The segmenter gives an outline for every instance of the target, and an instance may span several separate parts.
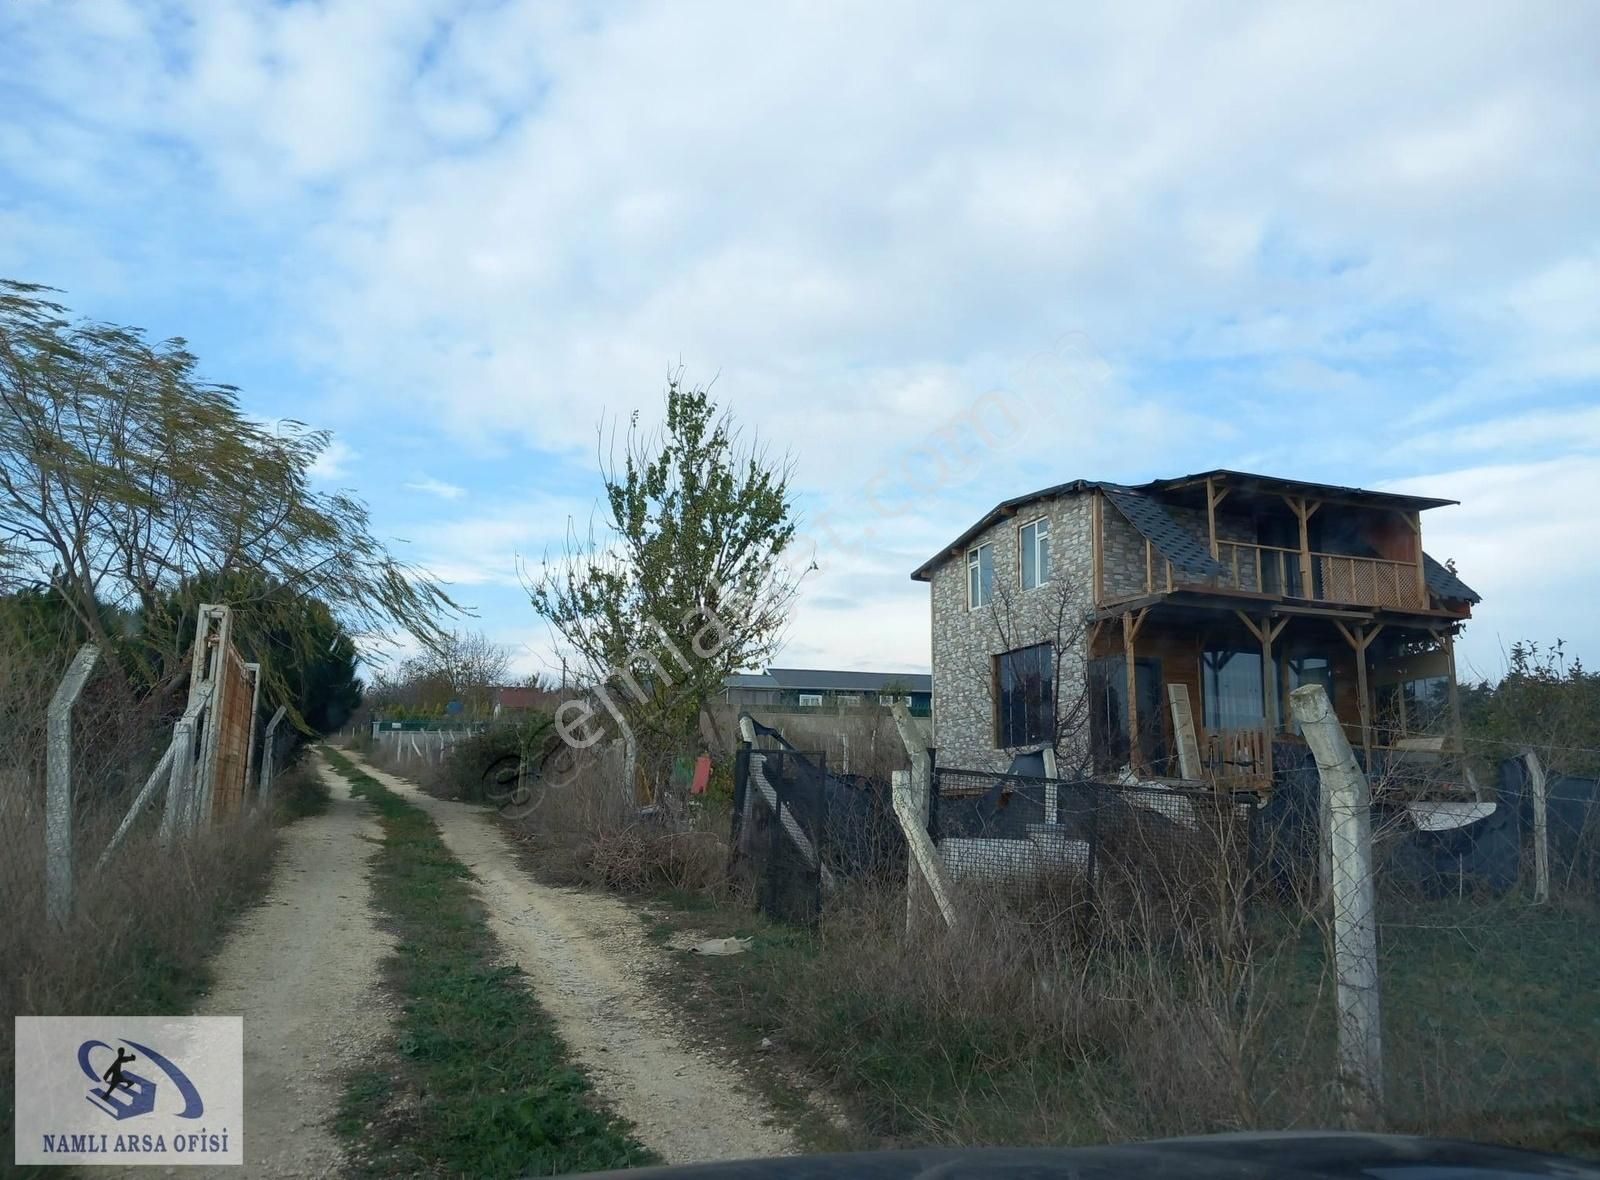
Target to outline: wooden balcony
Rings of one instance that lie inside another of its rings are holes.
[[[1315,552],[1304,555],[1298,550],[1243,542],[1217,541],[1217,553],[1224,570],[1212,578],[1196,579],[1175,571],[1170,562],[1159,561],[1147,553],[1147,591],[1194,589],[1270,595],[1342,604],[1408,610],[1425,610],[1428,602],[1418,565],[1414,562]],[[1305,586],[1309,570],[1310,586]]]

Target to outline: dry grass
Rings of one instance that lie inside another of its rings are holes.
[[[527,810],[511,821],[516,834],[534,854],[540,876],[559,883],[590,885],[633,894],[663,890],[720,894],[726,889],[728,811],[725,804],[706,798],[668,799],[651,808],[640,808],[613,757],[584,755],[560,777],[537,782]]]
[[[3,830],[0,855],[11,869],[14,887],[6,899],[7,919],[0,927],[0,1060],[12,1058],[13,1015],[185,1013],[209,983],[208,961],[234,917],[261,895],[278,841],[271,824],[259,814],[201,832],[194,838],[163,851],[151,833],[132,837],[100,875],[79,872],[72,920],[62,929],[55,928],[44,916],[42,880],[43,827],[35,823],[10,823]],[[11,1071],[0,1074],[0,1138],[9,1139]],[[84,847],[96,850],[101,844],[83,840]]]

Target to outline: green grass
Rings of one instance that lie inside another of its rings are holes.
[[[276,822],[285,823],[325,813],[331,804],[331,792],[308,760],[303,760],[275,780],[272,786],[272,803]]]
[[[361,771],[336,751],[327,750],[328,758],[378,814],[385,833],[374,876],[375,899],[399,938],[387,975],[402,1004],[388,1061],[348,1079],[335,1128],[352,1141],[356,1175],[380,1176],[415,1173],[480,1177],[545,1175],[656,1163],[620,1119],[602,1108],[517,969],[500,965],[497,945],[485,924],[466,869],[448,852],[429,816]]]

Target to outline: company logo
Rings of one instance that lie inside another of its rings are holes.
[[[92,1082],[87,1098],[90,1103],[113,1119],[120,1120],[154,1113],[157,1099],[157,1083],[143,1076],[126,1070],[123,1066],[143,1058],[163,1073],[183,1102],[183,1107],[174,1117],[197,1120],[204,1114],[204,1103],[197,1089],[186,1074],[166,1056],[139,1042],[126,1040],[115,1051],[115,1056],[103,1071],[97,1072],[96,1050],[111,1053],[113,1048],[103,1041],[92,1039],[81,1043],[76,1054],[79,1068]]]
[[[18,1165],[210,1165],[243,1163],[243,1022],[241,1017],[16,1017],[15,1160]]]

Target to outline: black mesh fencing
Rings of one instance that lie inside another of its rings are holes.
[[[760,911],[772,919],[798,925],[814,925],[821,912],[823,874],[830,872],[824,861],[829,815],[825,756],[817,753],[740,749],[736,763],[732,842],[735,856],[755,874]]]
[[[1205,929],[1232,936],[1253,887],[1258,853],[1256,796],[1085,781],[1064,781],[943,768],[934,771],[928,823],[954,887],[1021,913],[1042,913],[1057,921],[1074,911],[1076,919],[1125,926],[1136,923],[1152,933]]]

